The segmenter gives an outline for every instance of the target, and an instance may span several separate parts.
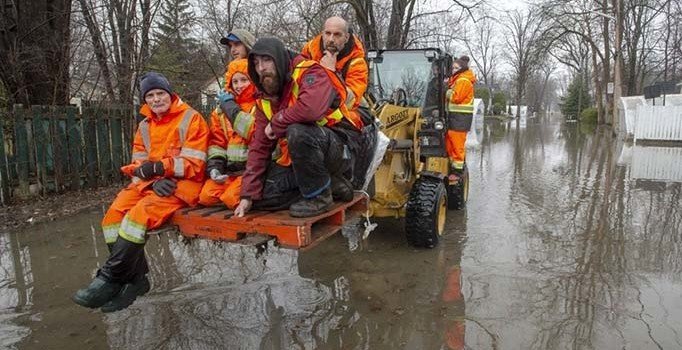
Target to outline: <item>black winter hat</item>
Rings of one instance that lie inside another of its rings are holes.
[[[154,89],[160,89],[164,90],[170,94],[172,94],[172,90],[171,86],[169,82],[165,76],[159,73],[155,72],[147,72],[140,77],[139,82],[139,88],[141,95],[141,100],[143,101],[146,94],[150,91]]]
[[[260,91],[264,91],[254,63],[254,56],[269,56],[274,60],[279,82],[279,90],[281,93],[281,89],[291,78],[289,74],[290,63],[292,59],[292,55],[289,50],[285,47],[282,41],[276,38],[269,38],[265,37],[257,40],[248,56],[248,71],[250,79]]]

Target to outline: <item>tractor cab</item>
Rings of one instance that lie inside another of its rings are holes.
[[[381,130],[391,141],[382,163],[375,175],[371,190],[373,194],[370,210],[374,217],[405,217],[405,229],[409,244],[421,247],[434,247],[444,231],[445,221],[448,209],[463,209],[468,195],[468,173],[464,173],[455,184],[448,180],[450,169],[445,143],[447,128],[446,81],[451,71],[452,57],[439,49],[428,48],[404,50],[369,50],[367,56],[370,72],[367,99],[382,125]]]

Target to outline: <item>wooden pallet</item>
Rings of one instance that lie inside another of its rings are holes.
[[[252,244],[256,241],[276,239],[279,245],[290,248],[299,249],[310,248],[341,230],[343,223],[351,217],[361,215],[366,211],[366,201],[364,196],[357,194],[353,200],[347,203],[334,203],[330,210],[318,216],[307,218],[292,218],[286,210],[274,212],[256,211],[250,213],[242,218],[234,217],[232,211],[224,207],[184,208],[174,214],[171,223],[178,227],[182,235],[192,238],[204,238],[208,239]]]

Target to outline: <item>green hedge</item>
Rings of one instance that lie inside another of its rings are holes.
[[[582,122],[596,124],[598,119],[598,112],[596,108],[594,107],[584,109],[581,113],[580,118],[581,123]]]

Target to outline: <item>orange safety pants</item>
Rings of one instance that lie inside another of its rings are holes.
[[[224,183],[221,184],[209,179],[205,183],[200,194],[199,203],[205,206],[212,206],[217,204],[220,202],[224,203],[229,209],[235,209],[240,201],[240,195],[242,179],[242,176],[229,176]]]
[[[448,130],[446,137],[446,149],[452,165],[457,169],[462,169],[464,164],[465,156],[465,145],[467,134],[467,132],[465,131]]]
[[[175,211],[188,205],[184,201],[172,195],[167,197],[162,197],[157,195],[150,189],[146,189],[141,192],[135,187],[128,187],[119,192],[116,198],[107,211],[102,221],[102,227],[104,234],[106,243],[114,243],[119,236],[131,242],[140,244],[145,242],[145,235],[146,231],[160,227]]]

